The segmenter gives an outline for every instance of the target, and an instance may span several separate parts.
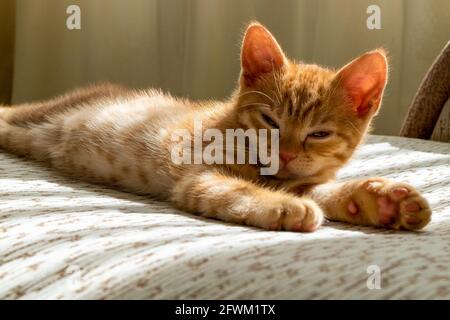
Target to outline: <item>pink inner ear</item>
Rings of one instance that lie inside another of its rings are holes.
[[[387,78],[387,65],[385,56],[380,51],[375,51],[363,55],[344,67],[339,73],[341,81],[341,85],[351,102],[352,106],[359,116],[362,117],[368,113],[372,108],[375,112],[380,103],[384,87],[385,87]]]
[[[249,27],[246,33],[243,44],[241,57],[242,61],[243,74],[248,85],[264,73],[272,72],[282,67],[284,63],[284,56],[278,44],[271,34],[261,25],[256,24]]]

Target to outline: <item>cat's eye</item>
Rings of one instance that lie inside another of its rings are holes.
[[[269,116],[263,113],[262,112],[262,116],[265,122],[271,126],[277,129],[279,128],[278,124]]]
[[[318,131],[314,132],[308,135],[310,137],[320,139],[325,138],[329,136],[330,136],[330,132],[324,131]]]

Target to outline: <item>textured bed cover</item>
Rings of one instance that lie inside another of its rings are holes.
[[[433,208],[433,221],[421,232],[400,232],[328,222],[315,233],[270,232],[200,218],[177,211],[168,204],[86,183],[74,181],[40,165],[0,152],[0,298],[116,299],[121,298],[251,299],[255,298],[274,299],[363,298],[450,298],[450,144],[394,137],[370,136],[365,145],[360,148],[351,163],[339,173],[340,178],[383,176],[411,183],[425,194]],[[369,290],[366,284],[369,275],[366,271],[369,265],[377,265],[381,271],[381,289]]]

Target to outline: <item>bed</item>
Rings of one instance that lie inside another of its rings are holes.
[[[317,232],[305,234],[288,232],[271,232],[204,219],[175,210],[169,204],[70,179],[41,165],[0,152],[0,299],[139,299],[350,299],[401,298],[405,299],[450,298],[450,143],[423,140],[400,137],[370,136],[351,162],[338,174],[342,180],[357,177],[383,176],[408,182],[414,185],[426,195],[434,211],[432,222],[421,232],[394,231],[327,222]],[[373,270],[377,272],[379,286],[372,286]]]

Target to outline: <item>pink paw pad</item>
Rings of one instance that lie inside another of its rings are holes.
[[[409,212],[416,212],[420,210],[420,208],[419,204],[415,202],[410,202],[412,203],[408,203],[405,205],[405,209]]]
[[[404,187],[401,187],[394,189],[392,192],[395,197],[399,199],[401,199],[408,195],[409,191],[409,190]]]
[[[406,223],[410,225],[417,225],[421,223],[423,221],[420,218],[412,216],[406,216],[405,219]]]
[[[354,201],[350,201],[348,204],[347,208],[350,215],[357,215],[358,213],[358,208]]]
[[[278,222],[274,222],[276,223],[271,223],[273,224],[269,225],[269,230],[273,230],[274,231],[279,229],[279,225]]]
[[[392,220],[394,218],[397,216],[398,212],[397,204],[385,196],[384,196],[377,198],[377,201],[379,209],[379,219],[380,223],[385,224],[389,224]]]
[[[309,225],[304,228],[303,231],[310,232],[312,232],[316,230],[319,226],[319,224],[311,224],[313,225]]]
[[[299,232],[297,231],[302,231],[302,225],[301,223],[297,223],[295,224],[291,227],[291,231],[295,231]]]

